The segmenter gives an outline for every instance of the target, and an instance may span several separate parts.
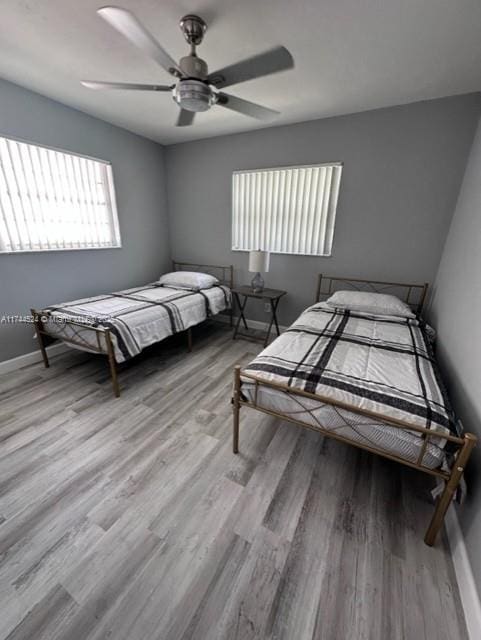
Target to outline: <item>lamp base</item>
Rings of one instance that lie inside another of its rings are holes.
[[[262,293],[262,292],[264,288],[264,281],[260,273],[261,272],[257,272],[251,282],[252,289],[254,293]]]

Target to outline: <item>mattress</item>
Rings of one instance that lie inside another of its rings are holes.
[[[53,337],[60,339],[72,339],[81,344],[67,343],[71,346],[89,352],[98,352],[98,333],[87,329],[94,327],[110,329],[116,362],[122,362],[140,353],[144,348],[158,342],[171,335],[185,330],[231,307],[231,293],[229,287],[218,285],[197,291],[163,286],[158,283],[152,283],[147,285],[117,292],[53,305],[43,310],[49,312],[49,321],[44,323],[45,330]],[[69,319],[77,324],[68,324]],[[106,344],[100,344],[104,350]]]
[[[455,432],[454,419],[423,324],[420,320],[358,313],[332,308],[325,303],[319,303],[306,310],[291,327],[256,357],[243,371],[260,379],[321,396],[323,400],[292,394],[277,388],[259,385],[256,404],[314,426],[318,426],[357,443],[416,462],[424,442],[419,432],[399,428],[389,423],[390,419],[431,430],[436,434],[430,437],[422,463],[430,468],[440,467],[445,457],[446,434]],[[254,402],[255,386],[248,378],[243,377],[241,390],[244,398]],[[342,408],[329,404],[330,400],[343,404]],[[362,415],[355,410],[370,412],[371,416]]]

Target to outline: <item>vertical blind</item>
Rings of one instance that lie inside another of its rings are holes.
[[[234,172],[232,188],[232,250],[264,250],[276,253],[287,253],[307,255],[331,255],[336,212],[342,169],[342,163],[324,165],[291,167]]]
[[[111,164],[106,162],[5,138],[0,138],[0,252],[6,252],[120,247],[120,237]]]

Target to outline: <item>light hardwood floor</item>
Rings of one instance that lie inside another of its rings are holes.
[[[0,378],[0,640],[188,640],[281,639],[366,640],[455,640],[467,638],[451,561],[444,539],[431,549],[421,541],[433,507],[426,501],[427,476],[244,408],[241,414],[241,454],[232,455],[230,393],[233,365],[249,361],[260,348],[252,342],[230,340],[230,332],[213,324],[195,329],[193,353],[188,354],[180,337],[156,346],[129,364],[120,374],[122,398],[113,398],[105,360],[73,351],[53,359],[49,371],[38,364]]]

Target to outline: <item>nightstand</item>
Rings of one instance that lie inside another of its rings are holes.
[[[259,293],[254,292],[251,286],[246,286],[233,287],[232,292],[235,300],[239,308],[240,314],[237,320],[233,335],[233,340],[238,336],[243,336],[252,339],[257,339],[264,342],[264,347],[268,344],[273,323],[279,337],[280,332],[276,314],[280,299],[287,291],[265,288]],[[243,322],[246,331],[249,330],[244,313],[248,298],[255,298],[264,301],[269,302],[270,306],[271,314],[270,322],[266,334],[264,338],[256,338],[248,334],[239,332],[240,323]]]

